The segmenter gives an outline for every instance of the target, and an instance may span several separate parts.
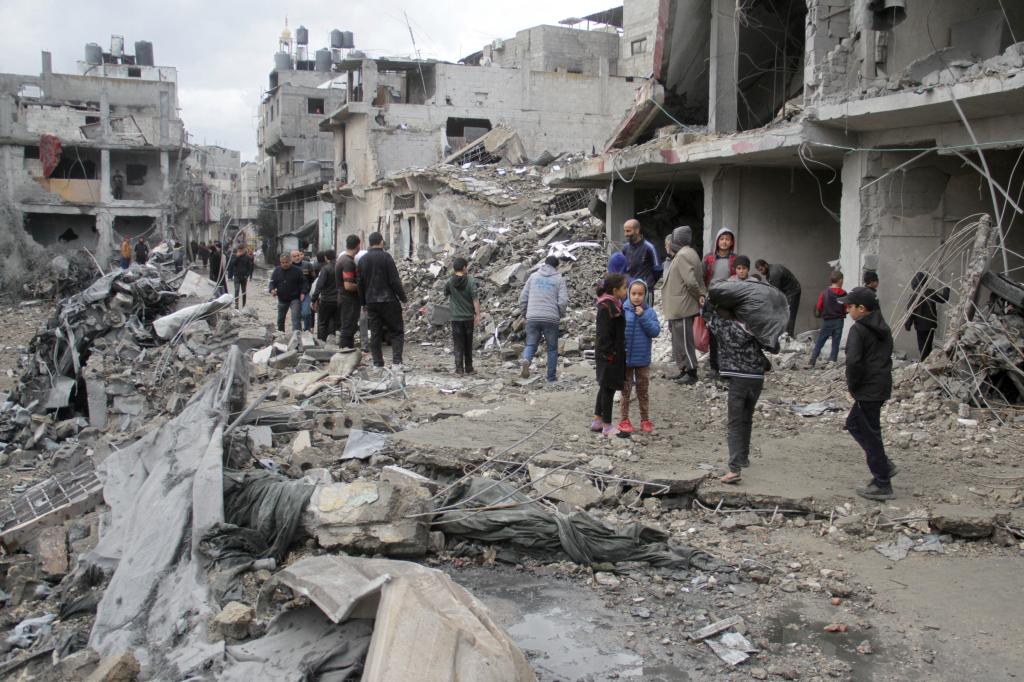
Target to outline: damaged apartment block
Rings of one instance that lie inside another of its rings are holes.
[[[0,74],[0,196],[30,237],[47,248],[64,251],[86,248],[101,262],[107,262],[122,237],[133,237],[165,229],[173,212],[171,196],[176,174],[186,154],[184,126],[178,116],[176,69],[154,65],[152,43],[136,41],[134,55],[127,54],[122,36],[112,36],[109,52],[90,42],[76,74],[53,73],[51,54],[43,51],[41,75]]]
[[[806,287],[823,287],[834,262],[845,272],[847,285],[860,283],[863,270],[876,270],[890,295],[882,297],[887,310],[928,256],[945,245],[960,223],[987,212],[998,226],[1006,259],[994,264],[1000,272],[1019,266],[1024,235],[1009,228],[1022,211],[1018,198],[1024,178],[1012,172],[1024,148],[1019,122],[1024,110],[1024,42],[1024,5],[993,0],[906,2],[899,0],[682,0],[670,3],[626,2],[623,44],[652,43],[647,80],[635,105],[610,137],[604,154],[550,171],[546,179],[557,187],[591,188],[606,193],[608,238],[618,241],[624,220],[637,216],[654,244],[678,224],[702,225],[696,240],[706,253],[715,230],[726,225],[736,232],[739,253],[786,264]],[[950,282],[960,276],[960,259],[950,256],[933,275]],[[815,327],[811,303],[805,299],[798,318],[798,332]]]

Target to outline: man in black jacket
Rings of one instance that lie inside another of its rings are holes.
[[[339,328],[339,312],[338,285],[336,277],[336,253],[334,249],[329,249],[324,252],[325,261],[313,286],[311,294],[313,310],[316,314],[317,324],[317,336],[321,341],[325,341],[329,335],[336,333]]]
[[[339,347],[344,348],[355,348],[355,335],[360,325],[360,299],[358,291],[358,269],[356,261],[356,257],[360,250],[361,240],[358,235],[348,235],[345,245],[346,249],[337,259],[335,269],[338,292],[339,320]]]
[[[920,356],[922,362],[930,355],[933,349],[934,336],[938,326],[938,316],[937,305],[948,303],[951,289],[947,287],[937,291],[931,288],[926,288],[927,276],[925,272],[917,272],[911,282],[911,288],[915,293],[907,306],[912,310],[905,324],[905,330],[915,329]]]
[[[895,498],[890,481],[896,469],[887,457],[882,439],[880,415],[883,404],[891,397],[893,340],[891,332],[878,307],[878,301],[874,291],[866,287],[856,287],[838,301],[848,306],[848,314],[854,321],[848,335],[846,349],[846,381],[854,402],[846,421],[846,428],[865,452],[872,479],[866,487],[856,489],[857,494],[867,499],[881,501]]]
[[[795,338],[795,327],[802,291],[801,284],[789,269],[781,264],[769,264],[764,259],[760,259],[755,262],[755,267],[762,276],[773,286],[782,291],[786,298],[790,309],[790,315],[787,327],[787,333],[791,338]]]
[[[394,366],[401,370],[404,341],[404,325],[401,305],[407,300],[394,260],[383,248],[383,236],[377,231],[368,236],[369,251],[360,259],[358,271],[358,292],[361,304],[367,311],[371,337],[369,346],[375,367],[383,367],[382,339],[385,328],[389,331]]]
[[[234,282],[234,301],[235,307],[240,309],[245,307],[247,302],[247,284],[253,273],[254,267],[253,259],[248,253],[246,246],[239,245],[229,261],[227,268],[227,277]]]
[[[308,291],[307,281],[300,267],[293,265],[290,255],[282,254],[280,258],[280,264],[272,274],[269,286],[269,293],[278,297],[277,327],[279,332],[284,332],[285,317],[290,311],[293,331],[301,330],[301,303],[305,298]]]

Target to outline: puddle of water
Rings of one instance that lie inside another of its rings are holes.
[[[495,620],[504,627],[512,638],[527,654],[531,665],[542,680],[605,680],[613,673],[620,679],[649,680],[655,682],[687,682],[690,678],[686,672],[663,660],[653,660],[646,666],[643,658],[624,646],[624,633],[628,630],[640,631],[629,616],[607,607],[596,593],[569,581],[542,581],[535,577],[516,572],[508,572],[496,567],[491,569],[469,569],[453,573],[452,577],[466,586],[487,605]]]
[[[885,655],[885,647],[876,642],[874,637],[867,632],[862,631],[841,633],[828,633],[823,630],[830,623],[804,618],[797,610],[785,609],[774,619],[768,632],[768,640],[785,646],[794,643],[813,645],[819,648],[824,655],[834,657],[851,665],[851,680],[873,680],[876,657]],[[873,650],[873,654],[869,656],[857,652],[858,645],[867,639]]]

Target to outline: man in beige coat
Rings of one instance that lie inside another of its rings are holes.
[[[699,313],[706,291],[703,279],[703,270],[700,257],[692,247],[692,229],[688,226],[679,226],[673,231],[670,238],[670,251],[674,254],[670,264],[667,268],[662,293],[663,310],[671,332],[673,358],[680,373],[673,379],[684,385],[691,385],[697,382],[697,358],[693,332],[694,319]]]

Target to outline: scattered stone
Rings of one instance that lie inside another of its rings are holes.
[[[869,655],[873,654],[873,648],[868,640],[864,640],[858,645],[856,650],[860,654],[865,655]]]
[[[533,487],[537,492],[554,500],[565,502],[573,506],[585,509],[598,503],[601,499],[601,493],[585,475],[570,471],[556,471],[532,465],[528,465],[529,473]]]
[[[129,652],[122,653],[102,659],[94,671],[86,678],[86,682],[132,682],[137,679],[141,669],[138,660]]]
[[[275,369],[280,369],[293,367],[297,365],[299,360],[299,353],[294,350],[289,350],[273,357],[267,362],[268,366]]]
[[[254,621],[255,613],[251,606],[235,601],[231,601],[211,620],[210,635],[212,641],[223,639],[237,641],[248,638],[250,627]]]
[[[958,537],[973,539],[988,537],[992,535],[996,527],[1009,522],[1009,515],[1004,513],[998,513],[966,505],[939,504],[933,508],[930,523],[932,527],[941,532]]]
[[[28,548],[30,553],[36,558],[42,573],[48,580],[59,580],[67,574],[69,566],[69,560],[67,544],[67,534],[63,525],[46,527],[38,531]]]
[[[596,572],[594,575],[594,579],[596,583],[605,587],[617,587],[621,584],[621,580],[618,577],[611,573],[603,572]]]

